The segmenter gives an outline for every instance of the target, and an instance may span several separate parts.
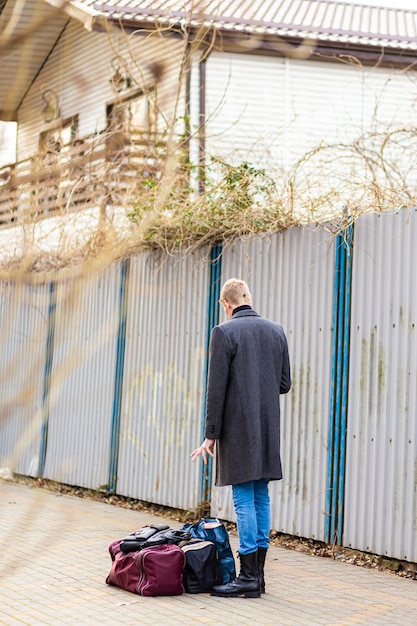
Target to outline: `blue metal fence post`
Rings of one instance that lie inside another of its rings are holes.
[[[335,243],[335,260],[333,290],[333,312],[332,335],[331,372],[330,405],[328,444],[328,460],[326,505],[325,534],[327,541],[331,541],[332,531],[332,514],[333,490],[334,458],[334,432],[335,426],[334,421],[336,397],[337,350],[338,326],[339,317],[338,313],[339,309],[339,294],[340,272],[340,253],[339,236],[337,236]]]
[[[42,424],[41,427],[41,437],[38,464],[38,477],[43,477],[45,467],[47,447],[49,418],[49,408],[52,364],[53,360],[54,342],[56,315],[56,285],[52,281],[49,286],[49,298],[47,322],[46,350],[43,383],[41,413]]]
[[[119,318],[116,348],[116,355],[115,372],[111,432],[109,474],[108,489],[111,493],[116,491],[118,466],[120,435],[120,429],[122,398],[126,337],[127,305],[128,284],[129,280],[130,259],[123,259],[121,266],[121,273],[119,295]]]
[[[345,239],[344,243],[346,259],[345,266],[344,312],[343,337],[343,370],[341,396],[340,419],[340,453],[339,468],[337,519],[336,530],[339,543],[342,543],[343,533],[344,505],[345,473],[346,465],[346,439],[347,423],[348,401],[349,366],[350,342],[351,308],[351,291],[353,248],[353,224],[349,224],[345,231]]]
[[[351,284],[353,249],[353,224],[348,224],[347,228],[336,236],[333,316],[331,384],[329,425],[327,487],[325,531],[326,541],[341,543],[343,532],[344,488],[345,482],[347,414],[348,396],[350,319],[351,299]]]
[[[341,414],[342,392],[343,372],[343,339],[344,317],[345,283],[346,257],[343,237],[340,235],[337,242],[340,248],[340,267],[339,296],[337,348],[337,365],[335,386],[336,388],[334,414],[334,438],[333,449],[334,453],[333,466],[332,493],[333,492],[331,515],[331,536],[335,539],[336,528],[338,493],[340,461]]]
[[[222,245],[214,245],[210,252],[209,273],[209,279],[207,303],[207,318],[205,351],[206,357],[203,387],[202,428],[201,436],[204,440],[205,423],[206,391],[208,372],[209,345],[212,328],[219,323],[219,302],[221,286],[221,261]],[[205,506],[210,502],[211,496],[212,472],[212,461],[210,457],[206,466],[201,460],[200,497],[200,503]]]

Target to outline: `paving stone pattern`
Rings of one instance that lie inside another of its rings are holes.
[[[417,582],[385,572],[380,572],[325,558],[307,555],[280,547],[271,547],[268,554],[266,570],[267,593],[259,599],[235,599],[215,598],[207,594],[186,594],[174,597],[143,598],[104,583],[111,564],[108,548],[109,543],[147,524],[165,522],[161,517],[10,482],[0,481],[0,624],[9,626],[22,625],[80,626],[85,625],[190,625],[207,624],[221,626],[245,625],[326,626],[368,625],[383,626],[415,626],[417,622]],[[175,528],[182,526],[167,518],[166,523]],[[232,548],[236,552],[237,540],[231,535]]]

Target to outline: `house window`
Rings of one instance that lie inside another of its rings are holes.
[[[39,142],[39,149],[42,155],[51,155],[60,153],[64,147],[68,146],[73,142],[77,135],[78,125],[78,115],[64,120],[60,120],[59,124],[55,124],[49,127],[40,133]]]
[[[107,131],[108,135],[107,142],[108,151],[113,156],[118,153],[123,152],[125,148],[148,140],[156,131],[156,116],[153,92],[145,95],[141,90],[140,92],[123,100],[119,100],[107,106]]]

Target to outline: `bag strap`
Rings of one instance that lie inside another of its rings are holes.
[[[158,545],[169,544],[174,545],[178,545],[185,541],[189,541],[192,536],[190,532],[168,528],[168,529],[155,534],[142,544],[141,549]]]

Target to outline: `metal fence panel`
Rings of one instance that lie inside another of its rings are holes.
[[[20,283],[0,283],[0,322],[2,331],[0,337],[0,391],[1,403],[0,432],[0,467],[7,467],[13,472],[33,476],[37,476],[41,434],[43,386],[44,382],[49,298],[49,285],[27,285]]]
[[[206,332],[206,308],[208,285],[207,259],[193,255],[183,258],[175,258],[148,253],[131,260],[127,317],[126,350],[122,405],[117,493],[142,500],[185,509],[197,507],[199,495],[199,465],[190,463],[189,454],[200,443]]]
[[[283,481],[271,483],[272,526],[278,531],[322,540],[324,536],[329,405],[330,396],[334,245],[333,236],[323,228],[294,228],[266,239],[253,239],[237,242],[224,251],[222,263],[222,283],[233,275],[247,280],[252,292],[254,308],[262,315],[282,324],[287,335],[291,361],[293,385],[289,394],[281,397]],[[212,513],[224,519],[234,519],[230,488],[213,488]]]
[[[51,379],[51,389],[46,458],[44,477],[64,483],[97,489],[108,484],[113,397],[114,391],[116,344],[119,315],[120,264],[116,263],[99,274],[73,282],[57,284],[56,323]]]
[[[343,544],[358,549],[405,560],[417,561],[417,495],[416,488],[417,442],[416,434],[417,357],[416,326],[417,310],[417,258],[416,254],[417,222],[416,208],[395,213],[365,215],[356,220],[353,263],[348,415],[344,534]]]

